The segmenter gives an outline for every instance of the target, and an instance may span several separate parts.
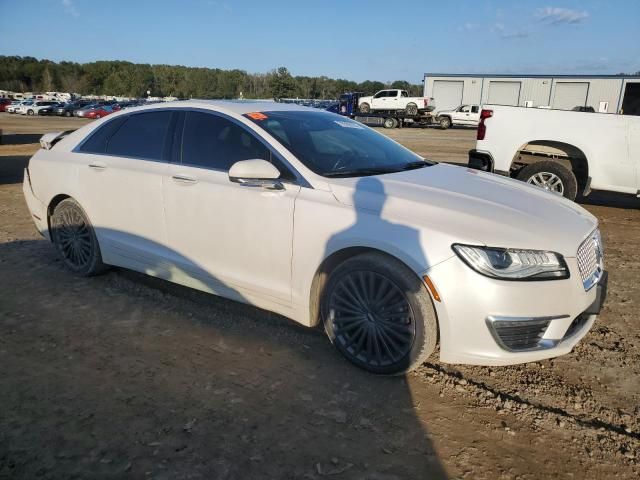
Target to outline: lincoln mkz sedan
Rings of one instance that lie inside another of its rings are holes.
[[[193,101],[125,109],[73,132],[47,133],[25,171],[24,194],[37,229],[54,245],[65,266],[77,274],[90,277],[113,265],[130,269],[276,312],[309,327],[322,325],[334,346],[351,362],[374,373],[395,374],[406,372],[423,362],[437,349],[441,362],[498,365],[535,361],[568,353],[593,325],[605,296],[607,275],[603,268],[602,245],[596,219],[578,205],[542,189],[488,173],[427,161],[372,129],[350,119],[319,110],[271,102]]]

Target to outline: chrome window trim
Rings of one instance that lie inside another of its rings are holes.
[[[190,164],[183,163],[180,157],[179,162],[175,162],[170,158],[167,160],[160,160],[141,157],[107,154],[109,153],[84,152],[79,149],[99,130],[105,127],[108,123],[134,115],[138,115],[158,111],[176,111],[186,113],[190,111],[199,112],[218,116],[228,120],[242,128],[256,138],[294,175],[295,180],[285,179],[280,179],[281,182],[306,188],[313,189],[310,183],[278,152],[266,141],[258,131],[251,130],[246,125],[230,115],[214,110],[203,108],[187,106],[182,107],[176,106],[150,109],[126,113],[110,119],[94,129],[71,150],[72,153],[79,153],[87,155],[93,155],[149,161],[159,163],[179,165],[183,165],[187,167],[219,172],[227,174],[227,170],[213,168]],[[179,137],[182,142],[182,132]]]

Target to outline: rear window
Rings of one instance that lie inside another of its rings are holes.
[[[107,154],[153,160],[162,160],[165,141],[173,111],[158,111],[127,116],[124,123],[107,141],[106,150]]]
[[[102,154],[106,153],[106,147],[109,139],[125,121],[126,117],[121,117],[112,120],[100,127],[79,147],[79,151],[86,153],[91,153]]]

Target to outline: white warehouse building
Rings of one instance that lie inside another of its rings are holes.
[[[599,75],[491,75],[424,73],[424,96],[434,98],[438,111],[454,109],[463,104],[490,104],[570,110],[576,107],[592,107],[595,112],[640,115],[640,76]]]

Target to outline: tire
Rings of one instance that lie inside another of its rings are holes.
[[[359,111],[362,113],[370,113],[371,109],[369,104],[365,102],[359,105]]]
[[[386,128],[391,129],[396,127],[398,125],[397,124],[394,118],[388,117],[390,118],[385,118],[383,124],[384,128]]]
[[[408,103],[405,108],[405,112],[407,116],[414,116],[418,114],[418,108],[416,104],[414,103]]]
[[[65,116],[67,117],[71,117],[72,115],[73,114],[69,111],[65,111]]]
[[[439,125],[442,130],[445,130],[451,127],[451,120],[449,117],[443,116],[444,117],[440,117],[438,121]]]
[[[378,374],[396,375],[405,373],[424,363],[436,347],[438,332],[436,315],[430,296],[418,276],[399,261],[379,253],[365,253],[351,258],[339,265],[331,274],[324,289],[321,301],[321,312],[325,330],[331,342],[346,359],[367,371]],[[392,310],[384,311],[392,305]]]
[[[66,267],[74,273],[83,277],[96,275],[104,272],[107,268],[102,259],[98,242],[94,230],[85,213],[75,200],[68,198],[58,204],[50,218],[51,232],[52,239],[59,256]]]
[[[546,160],[530,164],[521,170],[517,175],[517,179],[530,184],[535,185],[563,196],[568,199],[574,201],[577,194],[577,180],[574,174],[571,170],[560,163],[554,161]]]
[[[32,116],[34,115],[34,111],[30,109],[27,111],[27,115]]]

